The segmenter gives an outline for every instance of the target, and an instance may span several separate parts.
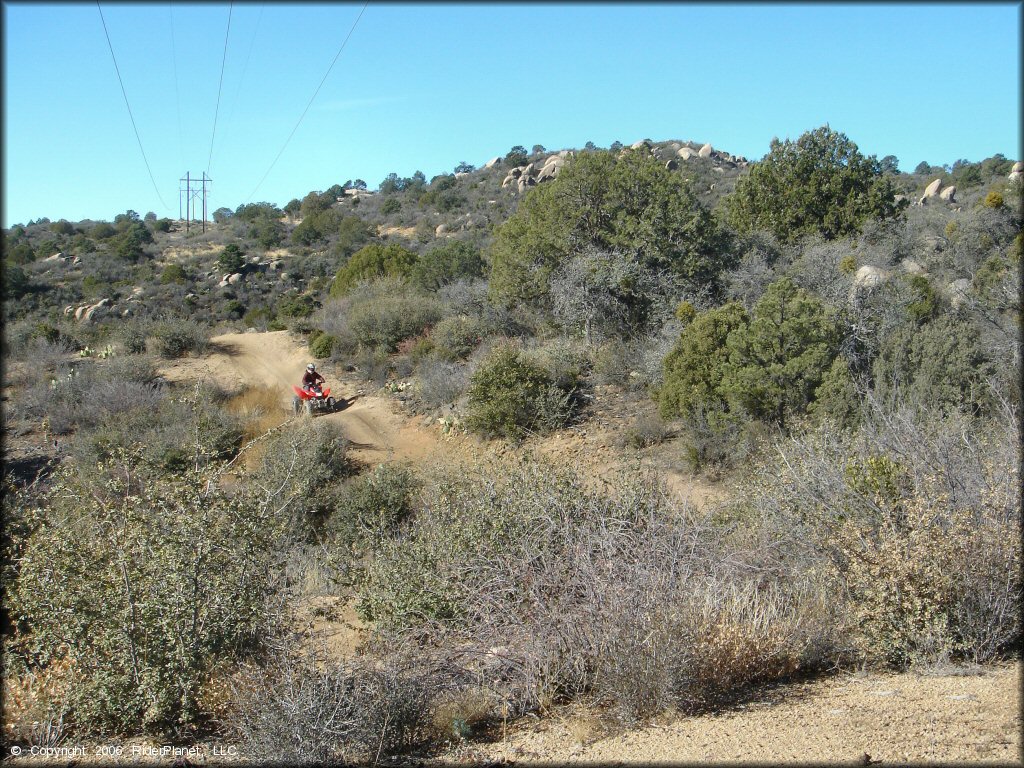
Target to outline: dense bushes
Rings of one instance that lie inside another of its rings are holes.
[[[482,322],[474,318],[463,315],[452,315],[438,322],[431,331],[431,338],[434,343],[435,353],[441,357],[450,360],[465,359],[481,342],[486,332],[486,328]]]
[[[149,330],[149,334],[154,341],[156,353],[165,358],[179,358],[191,353],[200,353],[206,348],[210,334],[208,328],[192,320],[180,320],[176,319],[155,323]]]
[[[894,201],[897,190],[891,176],[885,176],[874,156],[864,157],[853,142],[843,134],[832,131],[827,125],[805,133],[795,142],[773,140],[768,155],[752,167],[748,175],[739,179],[734,192],[727,200],[726,207],[730,223],[740,231],[768,229],[781,241],[791,241],[805,234],[818,233],[827,239],[853,234],[870,218],[890,218],[899,214],[901,206]]]
[[[359,606],[401,643],[404,629],[430,640],[431,652],[502,682],[512,712],[541,708],[568,697],[612,703],[626,720],[650,716],[669,706],[699,707],[755,681],[773,679],[823,662],[833,646],[828,610],[812,577],[794,572],[791,580],[767,587],[744,575],[745,567],[756,567],[756,558],[730,551],[722,534],[688,509],[673,508],[663,491],[647,479],[636,476],[616,478],[614,495],[595,494],[571,472],[528,462],[443,474],[430,488],[405,537],[387,542],[373,560]]]
[[[608,152],[587,152],[571,160],[556,179],[530,191],[515,213],[498,229],[491,253],[490,296],[500,305],[523,303],[532,306],[548,307],[551,275],[568,259],[588,246],[606,252],[635,257],[646,267],[668,269],[691,282],[713,282],[721,270],[730,265],[722,235],[710,213],[701,206],[685,181],[650,157],[634,152],[619,158]]]
[[[396,533],[412,512],[419,481],[410,468],[400,464],[384,463],[376,466],[372,470],[353,479],[341,490],[330,523],[330,530],[336,545],[364,548],[377,545]]]
[[[372,304],[367,302],[353,305],[350,309],[347,318],[350,331],[359,343],[372,347],[381,347],[392,351],[400,341],[420,333],[440,317],[440,310],[436,303],[427,298],[410,294],[402,296],[387,296]]]
[[[705,313],[685,328],[676,347],[665,359],[665,381],[659,395],[662,415],[691,415],[695,408],[717,406],[728,412],[742,414],[783,426],[791,416],[804,413],[815,397],[815,393],[837,352],[838,332],[834,321],[819,301],[786,278],[771,284],[749,315],[734,302]]]
[[[359,280],[368,280],[381,277],[406,277],[417,262],[416,254],[396,244],[384,245],[371,244],[364,247],[352,255],[344,267],[338,270],[331,285],[330,292],[331,296],[341,296],[348,292]]]
[[[348,443],[337,424],[316,420],[300,428],[284,430],[274,435],[262,447],[262,457],[253,472],[253,478],[260,486],[275,490],[278,500],[278,508],[288,521],[291,534],[301,539],[311,538],[321,533],[326,521],[337,505],[340,491],[340,481],[354,474],[356,470],[347,453]]]
[[[317,359],[324,359],[330,357],[334,349],[337,339],[332,334],[320,333],[310,342],[309,347],[312,356]]]
[[[978,328],[970,321],[946,315],[919,328],[909,325],[897,329],[884,341],[879,355],[874,364],[875,391],[879,397],[896,402],[909,401],[924,409],[940,412],[956,409],[986,411],[991,404],[987,380],[993,371],[980,346]]]
[[[67,699],[74,725],[84,732],[186,734],[202,720],[200,698],[213,665],[257,648],[270,631],[273,618],[265,609],[276,525],[267,505],[245,495],[224,496],[204,475],[140,477],[135,456],[123,452],[104,465],[99,481],[91,481],[69,469],[60,473],[46,499],[47,512],[35,511],[38,525],[26,544],[18,579],[9,599],[22,631],[15,643],[16,654],[32,666],[68,676]]]
[[[436,291],[444,286],[459,280],[483,277],[485,264],[478,248],[460,241],[450,241],[433,248],[423,253],[412,267],[410,274],[410,282],[428,291]]]
[[[486,435],[500,436],[510,440],[519,440],[528,433],[545,431],[564,426],[572,416],[572,389],[560,387],[542,367],[526,360],[514,346],[507,344],[497,345],[472,376],[468,391],[467,426]]]
[[[393,351],[400,342],[421,333],[442,317],[442,307],[434,298],[418,293],[395,278],[385,278],[362,284],[344,297],[328,303],[321,314],[319,324],[323,331],[336,337],[336,349],[352,352],[359,345]]]
[[[21,417],[34,420],[53,435],[64,435],[80,428],[88,428],[102,425],[122,413],[135,410],[152,413],[161,403],[166,395],[155,382],[156,374],[149,360],[135,357],[120,358],[116,357],[106,360],[58,361],[52,370],[37,370],[28,386],[15,401],[13,408]]]
[[[781,456],[762,466],[750,482],[746,494],[772,527],[818,564],[807,567],[823,569],[833,584],[832,594],[848,603],[848,632],[855,649],[865,660],[897,665],[951,659],[985,662],[1015,645],[1020,639],[1021,562],[1016,533],[1021,525],[1017,446],[1017,415],[1006,408],[993,420],[975,423],[961,413],[948,417],[919,412],[888,411],[870,399],[862,429],[855,435],[838,433],[827,425],[806,436],[794,437],[780,446]]]

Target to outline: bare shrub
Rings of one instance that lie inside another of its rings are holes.
[[[495,465],[475,474],[465,470],[435,478],[404,536],[384,543],[370,564],[358,606],[363,615],[376,621],[383,647],[402,648],[414,637],[429,638],[430,651],[490,681],[514,713],[545,707],[565,699],[588,698],[613,704],[625,720],[642,718],[675,704],[698,708],[759,680],[779,678],[827,658],[832,647],[831,620],[814,579],[792,575],[766,587],[757,583],[770,559],[766,551],[755,556],[728,546],[725,530],[688,508],[676,506],[649,476],[617,477],[612,494],[594,493],[569,471],[531,462],[514,465]]]
[[[5,725],[4,739],[6,743],[40,747],[57,747],[66,742],[71,730],[70,724],[66,719],[68,712],[66,701],[66,683],[62,685],[58,675],[24,669],[16,669],[8,652],[3,684],[4,717]]]
[[[727,273],[725,277],[726,294],[729,299],[740,301],[748,311],[752,308],[770,284],[778,277],[772,267],[774,261],[773,254],[765,248],[755,246],[746,251],[735,268]]]
[[[372,383],[379,387],[386,383],[392,370],[392,364],[386,350],[382,348],[372,348],[362,347],[350,357],[356,370],[363,379]]]
[[[839,595],[846,595],[853,643],[863,659],[900,666],[949,658],[980,662],[992,659],[1020,641],[1020,554],[1015,535],[1020,525],[1019,468],[1016,412],[1006,407],[998,418],[975,423],[961,413],[944,416],[906,410],[890,412],[870,398],[859,434],[839,433],[828,425],[780,444],[777,458],[763,466],[748,493],[777,531],[788,530],[813,559],[817,557]]]
[[[841,309],[847,306],[849,294],[853,283],[852,278],[841,269],[842,260],[851,254],[849,242],[816,242],[805,249],[799,258],[790,265],[787,272],[799,286],[811,292],[833,309]],[[888,260],[883,264],[888,265]]]
[[[588,247],[579,254],[564,261],[551,278],[550,297],[554,315],[565,329],[581,333],[588,342],[635,333],[643,330],[649,323],[661,321],[667,315],[671,297],[680,291],[675,276],[666,270],[656,270],[645,266],[639,258]]]
[[[19,397],[19,406],[23,417],[39,420],[51,434],[63,435],[82,427],[92,427],[102,424],[114,416],[136,409],[150,411],[158,407],[165,397],[162,387],[156,383],[156,374],[151,362],[144,358],[113,358],[106,361],[54,359],[52,373],[44,363]]]
[[[249,669],[236,676],[231,685],[233,704],[227,725],[248,753],[258,755],[264,760],[286,764],[322,764],[342,762],[374,762],[406,750],[427,735],[430,724],[429,702],[432,689],[425,674],[390,664],[329,663],[310,657],[294,659],[286,655],[267,669]]]
[[[660,417],[655,414],[648,414],[636,418],[624,431],[617,440],[621,446],[642,449],[661,443],[668,439],[672,433],[670,429]]]
[[[437,408],[454,403],[463,393],[468,385],[469,373],[464,365],[429,358],[421,363],[417,371],[416,391],[424,405],[433,408]]]

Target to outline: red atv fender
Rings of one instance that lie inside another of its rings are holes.
[[[330,388],[325,386],[319,395],[312,391],[304,389],[296,385],[292,385],[293,389],[297,395],[304,400],[320,398],[325,399],[329,397],[330,393]]]

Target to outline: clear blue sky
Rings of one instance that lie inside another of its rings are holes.
[[[1021,156],[1021,4],[567,4],[369,4],[336,64],[278,162],[270,169],[362,8],[362,3],[281,4],[237,3],[229,10],[228,3],[103,3],[103,15],[156,189],[140,152],[95,3],[3,3],[4,153],[3,226],[36,218],[110,219],[127,209],[178,217],[180,177],[209,171],[211,209],[265,199],[283,206],[291,199],[360,177],[373,189],[388,173],[437,175],[464,161],[478,166],[516,144],[557,149],[650,139],[693,140],[756,160],[766,154],[772,137],[793,138],[826,122],[852,139],[865,154],[895,155],[905,171],[924,160],[936,165],[1003,154],[1015,160]]]

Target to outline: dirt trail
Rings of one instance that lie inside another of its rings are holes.
[[[578,715],[511,728],[505,741],[486,745],[466,745],[439,758],[442,764],[516,764],[581,765],[730,763],[735,764],[826,763],[847,765],[926,763],[1021,765],[1020,662],[985,669],[981,674],[966,676],[924,676],[912,674],[845,674],[830,678],[779,686],[766,691],[760,700],[717,713],[680,719],[604,737],[596,723]]]
[[[226,334],[212,338],[209,353],[202,358],[183,359],[170,363],[161,372],[170,381],[189,381],[205,377],[228,389],[260,385],[281,390],[281,409],[291,410],[292,385],[300,382],[305,366],[309,362],[308,351],[285,331],[263,333],[244,333]],[[328,373],[327,379],[333,395],[340,395],[353,403],[340,412],[315,416],[339,424],[346,438],[353,443],[353,456],[370,463],[390,460],[421,460],[437,453],[438,438],[435,434],[417,427],[415,420],[395,414],[388,399],[365,394],[354,381],[337,378]]]

